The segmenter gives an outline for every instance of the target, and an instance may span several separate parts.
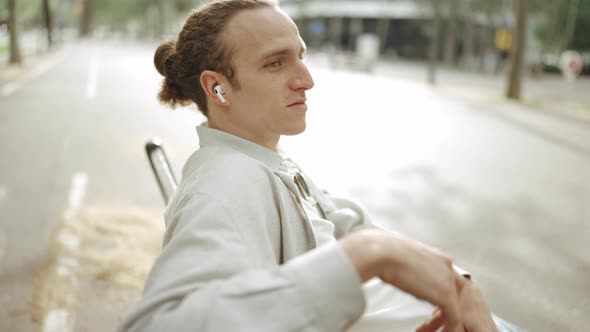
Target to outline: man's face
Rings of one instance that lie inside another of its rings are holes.
[[[313,87],[314,83],[306,66],[302,61],[305,46],[293,21],[285,14],[277,8],[261,8],[241,12],[231,19],[223,35],[225,45],[233,48],[233,62],[239,89],[232,88],[229,93],[231,118],[234,126],[238,127],[241,135],[260,143],[276,140],[281,135],[294,135],[303,132],[306,126],[305,117],[307,108],[305,92]]]

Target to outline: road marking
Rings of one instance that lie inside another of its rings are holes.
[[[56,258],[57,265],[55,269],[56,276],[66,284],[70,289],[62,294],[68,299],[61,299],[61,303],[75,303],[76,289],[78,282],[76,271],[80,265],[78,260],[76,254],[80,246],[80,239],[76,232],[79,228],[77,217],[83,201],[88,181],[86,173],[81,172],[74,174],[68,197],[67,207],[64,213],[63,226],[57,236],[57,243],[60,247],[61,255]],[[73,330],[75,318],[73,308],[67,308],[62,304],[61,308],[57,302],[58,307],[49,311],[44,318],[43,327],[43,332],[69,332]]]
[[[6,245],[6,238],[3,232],[0,229],[0,263],[1,263],[3,258],[5,255],[6,249],[5,251]]]
[[[62,58],[63,52],[58,55],[56,55],[51,59],[40,64],[34,68],[29,72],[25,74],[18,79],[12,82],[6,84],[0,88],[0,95],[6,97],[10,95],[16,91],[21,87],[30,81],[36,78],[46,72],[58,63],[61,58]]]
[[[49,312],[44,321],[43,328],[43,332],[49,332],[72,331],[73,329],[73,317],[70,317],[70,313],[66,310],[54,310]]]
[[[90,60],[89,69],[89,73],[88,77],[86,95],[89,99],[93,99],[96,95],[97,89],[97,85],[99,70],[99,66],[100,64],[98,55],[93,55]]]
[[[1,263],[4,256],[5,256],[6,238],[1,229],[0,232],[0,261]],[[6,198],[7,194],[7,189],[3,186],[0,185],[0,203]]]
[[[80,172],[75,174],[72,178],[72,183],[68,197],[68,204],[64,215],[66,224],[67,223],[71,222],[81,206],[83,198],[85,194],[87,183],[87,176],[84,172]]]

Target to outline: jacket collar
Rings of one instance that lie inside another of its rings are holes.
[[[306,221],[305,226],[306,231],[311,243],[310,249],[317,246],[317,241],[310,219],[301,204],[301,200],[295,180],[288,163],[284,161],[288,158],[278,146],[279,154],[265,147],[247,140],[225,132],[207,127],[204,124],[196,127],[199,138],[199,144],[201,148],[210,147],[224,147],[232,149],[245,154],[254,159],[262,163],[276,174],[287,187],[293,196],[297,204],[298,209]]]
[[[199,144],[201,148],[208,147],[216,147],[223,146],[245,154],[254,159],[259,161],[275,172],[279,171],[283,158],[277,153],[269,149],[258,144],[239,137],[220,130],[209,128],[204,125],[200,125],[196,128],[199,139]]]

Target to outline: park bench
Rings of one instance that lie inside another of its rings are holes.
[[[159,187],[160,191],[165,202],[167,204],[175,191],[178,184],[175,176],[160,140],[159,138],[153,138],[145,143],[145,150],[150,164]]]

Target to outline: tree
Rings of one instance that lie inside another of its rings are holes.
[[[89,37],[92,31],[92,26],[94,19],[93,0],[80,0],[80,29],[79,33],[81,37]]]
[[[42,0],[42,5],[43,21],[45,26],[47,39],[47,44],[48,48],[51,48],[53,43],[53,38],[52,34],[53,26],[53,22],[51,10],[49,0]]]
[[[22,58],[20,50],[19,37],[18,31],[17,16],[16,0],[8,0],[8,13],[9,11],[8,26],[10,31],[9,44],[10,52],[9,59],[9,63],[14,64],[18,64],[22,62]]]
[[[512,99],[519,100],[521,95],[521,79],[524,61],[525,43],[526,34],[527,4],[527,0],[514,0],[514,4],[513,8],[515,19],[514,42],[512,47],[510,56],[511,66],[508,77],[508,86],[506,94],[507,98]]]
[[[93,26],[104,26],[119,31],[129,32],[128,29],[138,29],[131,31],[143,36],[154,36],[161,37],[169,32],[172,25],[178,23],[176,18],[182,16],[186,16],[187,12],[198,3],[204,1],[186,0],[129,0],[125,1],[117,0],[77,0],[79,8],[79,16],[81,20],[81,28],[88,24],[88,34]],[[85,7],[89,11],[84,11]]]
[[[438,53],[440,42],[440,26],[441,21],[440,0],[431,0],[433,15],[433,24],[431,28],[431,43],[429,52],[428,71],[427,70],[428,82],[431,84],[436,84],[436,72]]]
[[[566,49],[590,50],[590,34],[584,33],[590,29],[590,1],[568,0],[531,0],[531,11],[541,19],[535,27],[535,36],[541,42],[544,53],[560,53]]]
[[[467,68],[471,68],[472,66],[474,55],[474,25],[472,16],[474,15],[473,0],[464,0],[464,18],[463,41],[463,51],[462,62]]]
[[[449,65],[453,65],[455,62],[455,56],[457,40],[458,23],[459,13],[457,9],[459,5],[459,0],[452,0],[448,3],[446,24],[447,26],[444,51],[444,60],[445,64]]]
[[[485,53],[481,49],[494,48],[493,32],[495,28],[494,17],[503,11],[503,9],[501,1],[479,0],[416,0],[422,9],[428,10],[426,15],[432,16],[432,22],[440,32],[441,23],[435,21],[444,19],[445,23],[444,40],[438,40],[432,39],[433,43],[438,42],[435,54],[438,60],[441,43],[443,47],[442,53],[444,62],[449,65],[456,64],[457,50],[459,45],[461,48],[461,64],[468,68],[473,66],[476,50],[476,41],[479,41],[479,54],[483,57]],[[487,17],[487,22],[483,28],[476,29],[476,25],[475,16]],[[483,40],[475,40],[484,36]],[[481,31],[485,31],[485,35],[482,35]]]

